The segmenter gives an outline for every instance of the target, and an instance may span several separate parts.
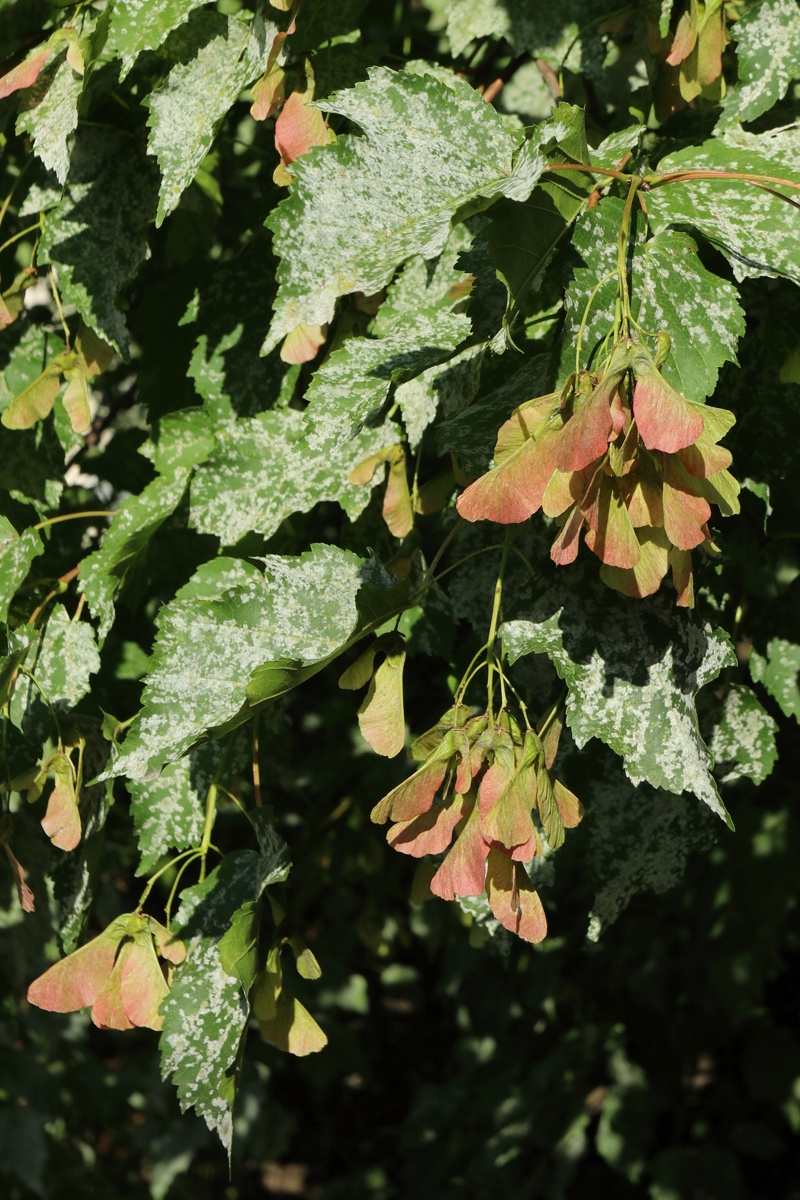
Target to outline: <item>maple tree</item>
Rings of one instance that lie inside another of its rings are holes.
[[[259,1054],[327,1055],[325,978],[340,971],[326,947],[326,908],[355,871],[393,881],[364,902],[364,945],[390,957],[389,923],[440,922],[511,956],[563,929],[564,899],[546,916],[552,878],[606,846],[601,883],[585,915],[595,942],[636,893],[677,880],[690,851],[732,831],[741,781],[758,785],[779,770],[780,737],[800,716],[795,415],[800,374],[800,135],[793,82],[800,74],[800,10],[795,0],[570,2],[550,13],[522,0],[443,0],[398,5],[391,19],[376,0],[244,4],[236,0],[79,0],[0,3],[0,510],[0,695],[3,723],[0,842],[26,979],[15,979],[13,1001],[64,1014],[87,1008],[99,1029],[158,1031],[162,1075],[231,1153],[238,1089]],[[680,814],[678,834],[650,833],[654,812]]]

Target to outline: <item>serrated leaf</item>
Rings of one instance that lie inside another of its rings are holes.
[[[767,645],[765,655],[752,649],[749,661],[750,671],[753,679],[762,684],[779,705],[786,716],[792,716],[800,722],[800,645],[783,638],[773,638]]]
[[[552,174],[539,182],[526,202],[501,201],[493,213],[493,218],[485,232],[499,276],[508,288],[510,305],[518,307],[523,304],[529,292],[537,290],[552,256],[595,185],[595,179],[592,175],[572,171]],[[540,145],[552,163],[589,162],[589,152],[586,140],[584,112],[580,108],[562,103],[556,107],[553,118],[539,126]]]
[[[469,250],[474,236],[462,223],[453,227],[439,256],[434,264],[417,255],[410,258],[397,273],[386,289],[386,294],[371,325],[370,332],[376,337],[384,337],[399,323],[420,310],[451,309],[467,295],[471,284],[471,275],[459,266],[460,256]]]
[[[88,124],[80,128],[74,143],[66,192],[58,205],[47,213],[38,262],[56,265],[62,301],[74,305],[88,326],[97,331],[126,359],[130,345],[122,305],[122,299],[147,255],[146,226],[152,218],[155,206],[155,171],[138,152],[137,139],[124,131]]]
[[[42,734],[53,733],[53,714],[64,714],[76,705],[89,690],[91,676],[99,670],[100,660],[94,632],[88,621],[71,621],[63,605],[55,604],[51,610],[35,650],[27,659],[26,666],[35,678],[36,683],[27,675],[18,678],[9,706],[9,717],[18,728]],[[43,693],[49,703],[44,703]]]
[[[391,423],[367,430],[331,451],[311,451],[304,441],[304,415],[292,409],[282,409],[232,423],[216,430],[215,449],[195,472],[190,489],[190,524],[200,532],[215,534],[224,545],[232,545],[251,530],[269,536],[293,513],[309,511],[320,501],[336,501],[353,521],[368,504],[372,487],[350,484],[350,473],[361,460],[398,441],[399,429]]]
[[[241,254],[218,269],[207,286],[201,289],[182,322],[197,329],[197,341],[187,372],[214,423],[235,416],[250,416],[275,405],[288,368],[273,355],[265,359],[259,355],[263,337],[263,312],[275,296],[274,261],[269,236],[262,231],[248,241]]]
[[[730,783],[746,777],[758,786],[770,775],[778,756],[776,741],[777,724],[765,710],[751,689],[743,685],[731,685],[723,700],[719,717],[715,723],[709,743],[709,747],[717,765],[722,783]]]
[[[16,592],[27,576],[34,558],[43,553],[44,547],[39,532],[32,528],[28,528],[20,535],[8,536],[4,533],[0,533],[0,621],[7,622],[9,606]]]
[[[183,497],[189,477],[188,470],[176,470],[174,474],[158,478],[146,486],[140,494],[125,501],[117,512],[100,548],[85,559],[81,565],[80,586],[86,596],[91,612],[99,621],[98,637],[104,640],[114,620],[114,604],[117,596],[135,573],[141,569],[151,539],[163,523],[175,510]]]
[[[131,812],[141,857],[136,875],[148,875],[153,871],[161,858],[171,850],[179,851],[199,845],[203,832],[207,793],[216,775],[226,748],[224,742],[216,741],[197,748],[176,762],[168,764],[157,778],[149,782],[131,781],[127,784],[131,797]]]
[[[391,388],[421,373],[424,369],[449,357],[458,345],[470,332],[470,322],[466,316],[440,310],[429,310],[407,315],[393,324],[391,331],[381,338],[349,338],[316,372],[306,394],[307,406],[305,414],[309,443],[313,449],[325,449],[339,445],[351,438],[369,416],[381,407]]]
[[[209,730],[238,718],[246,702],[248,682],[255,669],[284,658],[300,664],[321,665],[343,645],[357,624],[356,598],[361,584],[362,561],[356,555],[329,545],[318,545],[297,558],[270,556],[264,560],[265,572],[247,584],[231,587],[215,600],[196,600],[186,591],[162,609],[139,719],[122,745],[120,756],[108,774],[124,774],[133,780],[153,778],[166,763],[177,759]]]
[[[712,758],[699,733],[694,697],[698,689],[715,678],[724,667],[735,663],[735,655],[726,634],[673,607],[673,601],[660,596],[630,603],[600,591],[600,585],[583,577],[579,590],[574,581],[556,583],[520,619],[507,622],[500,631],[511,662],[528,653],[546,653],[569,689],[566,710],[567,722],[580,749],[594,736],[606,742],[622,758],[629,778],[636,784],[643,780],[678,794],[690,790],[717,814],[728,819],[711,774]]]
[[[169,33],[186,21],[193,10],[208,2],[208,0],[116,0],[112,10],[107,43],[105,48],[106,54],[123,59],[119,78],[124,79],[130,70],[139,54],[144,50],[155,50],[163,43]]]
[[[322,325],[331,321],[337,297],[357,290],[372,295],[388,282],[397,266],[416,254],[428,259],[442,252],[455,214],[484,207],[491,198],[505,194],[524,200],[544,167],[543,156],[522,151],[516,170],[513,159],[519,140],[500,116],[466,83],[453,77],[449,85],[429,76],[373,68],[369,80],[317,104],[322,110],[345,117],[363,129],[363,136],[345,135],[334,145],[313,150],[296,162],[293,191],[266,222],[275,234],[275,248],[282,260],[278,273],[280,285],[274,318],[263,349],[269,350],[299,324]]]
[[[736,45],[738,84],[727,97],[717,128],[725,128],[736,122],[751,121],[774,106],[784,95],[790,82],[800,75],[800,11],[795,0],[763,0],[746,11],[731,27],[731,33]]]
[[[698,255],[696,244],[687,234],[666,229],[648,240],[637,240],[631,263],[630,288],[632,317],[648,332],[668,331],[672,342],[671,351],[660,370],[670,384],[689,399],[700,401],[714,393],[720,367],[727,361],[736,362],[738,340],[745,333],[745,322],[736,287],[705,269]],[[588,266],[576,270],[565,296],[566,312],[560,378],[574,370],[576,338],[591,294],[600,280],[616,268],[617,236],[622,217],[623,202],[611,196],[583,215],[576,224],[573,244]],[[615,276],[602,286],[593,299],[583,337],[581,366],[593,360],[591,355],[613,326],[617,287]],[[639,222],[639,238],[644,238],[643,223]]]
[[[236,1088],[236,1063],[249,1016],[249,1005],[238,980],[227,973],[220,960],[219,947],[238,908],[258,897],[258,855],[253,851],[238,851],[226,857],[204,882],[184,890],[174,924],[187,949],[187,958],[176,972],[170,993],[162,1005],[163,1027],[160,1042],[163,1078],[172,1077],[182,1112],[193,1106],[230,1153],[232,1134],[232,1114]]]
[[[556,65],[578,72],[587,70],[589,58],[596,53],[595,43],[600,42],[596,30],[603,13],[620,7],[612,0],[589,3],[585,0],[564,0],[558,5],[533,4],[528,0],[449,0],[447,33],[453,55],[461,54],[468,44],[476,38],[489,36],[493,39],[506,38],[518,54],[527,51]]]
[[[200,165],[212,146],[218,126],[241,92],[263,69],[268,49],[278,31],[277,26],[258,20],[252,28],[243,20],[207,11],[191,17],[188,30],[195,42],[185,61],[177,62],[161,85],[144,101],[149,110],[148,125],[150,132],[147,149],[157,159],[162,176],[156,219],[156,227],[176,208],[183,192],[193,180]]]
[[[69,140],[78,123],[78,102],[83,86],[83,80],[66,60],[62,60],[52,75],[47,71],[41,75],[29,94],[29,107],[19,114],[16,125],[17,134],[28,134],[32,139],[34,151],[48,171],[52,171],[62,186],[66,181],[69,165]]]
[[[486,395],[480,396],[467,408],[443,421],[436,430],[437,447],[440,453],[449,451],[458,455],[461,466],[471,475],[481,474],[491,463],[498,429],[517,406],[536,396],[550,392],[553,378],[553,364],[551,354],[539,354],[523,362],[517,370]]]
[[[664,185],[652,190],[647,199],[648,210],[654,229],[659,232],[669,225],[689,225],[698,230],[727,257],[737,280],[767,275],[783,275],[800,284],[800,226],[794,218],[795,211],[784,201],[769,192],[741,180],[719,179],[707,181],[695,179]],[[680,172],[693,170],[743,172],[800,183],[800,149],[796,130],[786,135],[780,131],[751,136],[733,131],[698,147],[690,147],[664,159],[659,164],[659,172]],[[785,193],[796,200],[797,192],[792,190]],[[780,184],[769,184],[773,189],[780,191]]]

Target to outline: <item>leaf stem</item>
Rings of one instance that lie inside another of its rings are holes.
[[[501,560],[495,585],[492,611],[490,621],[490,625],[485,646],[489,656],[487,682],[488,702],[487,709],[490,721],[493,720],[493,696],[494,674],[497,669],[494,659],[494,644],[496,639],[502,600],[503,582],[508,559],[515,533],[513,527],[508,529],[504,541]]]
[[[151,892],[154,885],[158,879],[179,862],[183,859],[191,855],[196,855],[198,852],[196,847],[193,847],[180,853],[170,860],[149,878],[145,887],[140,897],[137,907],[138,911],[142,909]]]
[[[424,590],[432,581],[437,566],[449,546],[465,522],[463,517],[459,517],[458,521],[449,532],[434,556],[434,557],[420,584],[420,591]]]
[[[0,247],[0,253],[1,253],[26,235],[40,228],[40,223],[36,221],[36,223],[20,231],[5,241]]]
[[[96,517],[116,517],[118,510],[87,510],[74,513],[60,515],[55,517],[49,518],[32,526],[33,530],[40,530],[55,524],[67,521],[81,519]]]
[[[632,177],[630,182],[618,236],[618,258],[617,269],[622,305],[622,332],[625,337],[629,336],[631,319],[627,256],[630,236],[631,216],[632,205],[638,188],[641,184],[641,178]]]

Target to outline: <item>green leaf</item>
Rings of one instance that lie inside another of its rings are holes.
[[[372,295],[388,282],[397,266],[416,254],[428,259],[440,254],[447,240],[452,219],[478,210],[497,195],[525,199],[545,164],[535,145],[513,162],[519,140],[500,115],[465,82],[454,77],[449,85],[432,77],[375,68],[367,81],[318,104],[324,111],[343,116],[362,128],[364,136],[344,135],[336,144],[311,151],[292,166],[296,173],[292,193],[266,221],[275,234],[275,250],[283,258],[277,274],[280,284],[275,315],[263,349],[268,350],[301,323],[316,325],[331,322],[337,297],[357,290]]]
[[[311,448],[323,450],[338,445],[350,438],[370,415],[381,407],[392,387],[418,375],[426,368],[449,357],[457,345],[470,333],[470,323],[466,316],[435,309],[410,314],[394,323],[389,333],[378,339],[351,337],[317,370],[306,393],[307,407],[305,415]]]
[[[64,454],[50,422],[31,430],[10,430],[0,425],[0,489],[19,502],[33,505],[41,515],[58,505],[63,491]],[[5,411],[14,400],[39,377],[53,359],[65,349],[64,341],[36,325],[30,325],[10,352],[0,375],[0,411]]]
[[[37,682],[26,675],[18,678],[9,706],[9,717],[18,728],[44,735],[54,733],[51,713],[64,714],[74,707],[89,691],[90,677],[100,669],[100,659],[94,631],[88,621],[71,621],[63,605],[55,604],[50,612],[35,651],[25,663]]]
[[[556,173],[538,183],[525,203],[502,201],[497,206],[486,234],[498,274],[508,288],[510,305],[520,307],[531,290],[537,290],[555,251],[595,185],[594,176],[571,171]],[[583,109],[561,103],[556,109],[553,119],[539,127],[541,148],[552,163],[589,162]]]
[[[486,353],[486,344],[476,344],[467,347],[445,362],[428,368],[414,379],[400,385],[395,394],[411,448],[416,449],[425,430],[440,411],[445,418],[468,407],[476,395],[480,385],[481,370]]]
[[[692,180],[666,184],[652,190],[647,199],[648,210],[654,229],[659,232],[669,225],[689,225],[698,230],[729,259],[736,280],[767,275],[783,275],[800,284],[800,231],[794,210],[784,200],[743,180],[724,179],[716,180]],[[795,128],[756,135],[732,131],[699,147],[689,147],[659,162],[659,172],[706,170],[752,173],[800,183],[800,136]],[[796,201],[797,191],[785,193]],[[768,184],[774,189],[780,191],[780,184]]]
[[[237,909],[232,918],[229,930],[223,936],[218,945],[220,964],[225,973],[237,979],[247,994],[252,987],[258,967],[258,936],[260,924],[260,908],[257,902],[250,900]]]
[[[571,71],[586,71],[588,58],[596,56],[600,47],[596,29],[603,14],[619,8],[615,0],[603,0],[591,3],[586,0],[564,0],[558,5],[531,4],[530,0],[449,0],[447,33],[453,55],[460,55],[469,43],[478,37],[506,38],[518,54],[527,51],[557,66],[568,66]]]
[[[175,209],[185,188],[189,186],[213,143],[219,124],[241,92],[264,68],[267,52],[278,29],[258,18],[252,29],[244,20],[206,11],[190,19],[188,30],[193,41],[184,61],[176,63],[163,82],[144,102],[150,113],[147,124],[151,131],[147,151],[156,157],[162,176],[156,220],[156,227]]]
[[[215,436],[214,423],[205,408],[193,407],[181,409],[160,419],[151,439],[140,448],[140,453],[152,462],[157,472],[162,475],[171,475],[204,463],[215,448]]]
[[[533,604],[525,617],[505,623],[500,631],[511,662],[529,653],[546,653],[568,687],[567,720],[579,749],[596,736],[621,755],[628,776],[635,785],[643,780],[674,793],[692,792],[716,813],[729,821],[710,771],[712,758],[700,735],[694,699],[698,689],[715,678],[724,667],[736,663],[734,651],[726,634],[675,608],[673,600],[661,595],[631,604],[604,591],[599,583],[584,576],[579,589],[574,580],[556,583]]]
[[[517,406],[534,397],[546,394],[551,390],[553,371],[552,357],[548,354],[538,354],[524,361],[514,373],[510,374],[489,393],[476,399],[470,406],[441,423],[436,432],[439,453],[450,451],[457,454],[464,470],[477,476],[491,464],[499,427]]]
[[[187,959],[176,972],[172,988],[162,1006],[164,1021],[160,1042],[163,1078],[171,1075],[182,1111],[194,1107],[230,1153],[232,1137],[232,1114],[236,1088],[236,1064],[249,1017],[249,1005],[238,980],[226,972],[220,959],[219,948],[239,907],[258,898],[258,854],[247,850],[229,854],[204,882],[184,890],[174,924],[187,949]]]
[[[746,11],[730,28],[736,46],[738,84],[727,96],[718,128],[726,128],[736,122],[751,121],[774,106],[784,95],[790,82],[800,76],[800,11],[795,0],[763,0]]]
[[[131,812],[141,857],[136,875],[149,875],[168,851],[180,851],[199,845],[203,832],[207,794],[220,766],[226,747],[224,742],[216,741],[197,748],[176,762],[168,764],[157,778],[148,782],[132,781],[127,784],[131,797]],[[220,782],[226,785],[235,772],[230,768]]]
[[[627,907],[634,897],[644,892],[663,893],[682,882],[688,857],[694,852],[708,850],[714,841],[716,826],[707,810],[698,806],[687,796],[674,796],[656,792],[645,784],[633,786],[616,763],[598,755],[592,765],[591,801],[583,823],[584,835],[587,839],[586,856],[595,893],[589,923],[588,938],[595,942]]]
[[[646,241],[637,241],[631,264],[630,285],[632,317],[648,332],[668,331],[673,344],[661,371],[671,384],[690,400],[702,401],[714,392],[720,367],[727,361],[736,362],[738,340],[745,333],[745,322],[736,287],[705,269],[699,258],[695,242],[686,234],[666,229]],[[595,208],[585,212],[576,225],[573,244],[588,265],[575,271],[565,297],[566,310],[560,379],[575,369],[575,341],[592,293],[598,282],[615,269],[617,260],[617,236],[622,217],[623,201],[607,197]],[[586,364],[613,326],[617,286],[616,275],[601,287],[591,304],[583,337],[581,366]],[[639,221],[639,236],[644,234],[643,223]]]
[[[69,140],[78,123],[78,103],[83,87],[83,78],[75,72],[66,60],[62,59],[55,69],[44,71],[28,94],[28,106],[19,116],[16,125],[16,134],[28,134],[32,140],[34,151],[48,171],[52,171],[62,186],[66,181],[70,161]]]
[[[114,605],[116,598],[133,576],[142,570],[150,541],[163,523],[177,508],[186,489],[190,472],[177,470],[173,475],[160,477],[145,487],[139,496],[131,497],[122,504],[106,534],[100,548],[84,560],[81,567],[80,584],[93,615],[99,620],[99,638],[104,640],[114,620]]]
[[[442,251],[434,265],[418,255],[409,258],[386,289],[386,295],[371,325],[370,331],[374,337],[383,338],[420,310],[453,309],[468,292],[471,279],[468,270],[460,269],[459,257],[470,248],[474,237],[462,223],[452,228]]]
[[[88,125],[80,127],[73,150],[67,189],[61,202],[47,213],[38,260],[56,265],[62,301],[75,306],[87,325],[102,335],[126,359],[130,345],[121,301],[147,255],[146,226],[152,218],[155,205],[155,172],[141,156],[138,139],[120,129]]]
[[[322,664],[342,647],[357,624],[356,596],[361,584],[362,561],[356,555],[329,545],[319,545],[297,558],[267,556],[264,575],[225,590],[219,599],[194,599],[188,587],[159,613],[157,635],[143,697],[143,710],[122,746],[120,756],[109,773],[136,779],[152,779],[166,763],[177,759],[209,730],[246,719],[247,684],[253,672],[261,665],[283,659],[305,664]]]
[[[752,690],[744,685],[732,685],[723,700],[719,717],[715,724],[709,745],[723,783],[730,783],[746,777],[758,785],[770,775],[778,757],[776,742],[777,724],[764,709]]]
[[[270,537],[286,517],[298,512],[308,512],[320,501],[337,501],[352,521],[368,504],[372,486],[350,484],[350,472],[367,457],[399,441],[401,431],[392,422],[365,431],[332,451],[310,451],[304,442],[304,415],[290,408],[240,420],[217,430],[215,449],[195,473],[191,485],[190,525],[199,531],[216,535],[224,545],[232,545],[251,530]],[[379,471],[374,483],[382,481],[383,473]]]
[[[163,43],[169,33],[186,21],[193,10],[208,2],[208,0],[116,0],[112,10],[111,19],[105,53],[123,59],[119,78],[124,79],[140,53],[145,50],[155,50]]]
[[[9,607],[14,595],[27,576],[34,558],[43,553],[44,547],[39,532],[32,528],[26,529],[20,536],[13,532],[7,522],[3,521],[3,525],[0,529],[0,621],[7,621]]]
[[[755,681],[761,683],[778,704],[786,716],[792,716],[800,722],[800,685],[797,680],[800,669],[800,645],[783,638],[773,638],[768,644],[764,655],[754,649],[750,652],[749,664],[752,677]]]
[[[266,358],[259,356],[263,337],[263,312],[274,300],[274,260],[269,236],[263,230],[248,241],[242,253],[218,269],[207,286],[199,290],[195,302],[180,323],[193,326],[198,336],[188,371],[210,417],[217,423],[234,415],[250,416],[273,406],[279,398],[281,385],[288,372],[276,354]]]

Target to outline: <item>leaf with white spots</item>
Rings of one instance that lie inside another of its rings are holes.
[[[176,971],[172,987],[162,1006],[164,1021],[160,1042],[163,1078],[172,1077],[183,1113],[193,1107],[230,1152],[232,1137],[232,1116],[236,1090],[237,1060],[250,1015],[248,1000],[237,978],[226,973],[220,960],[219,947],[239,906],[259,898],[259,854],[246,849],[227,856],[205,881],[183,891],[174,926],[187,948],[186,960]]]
[[[566,66],[572,71],[586,71],[590,61],[602,53],[602,43],[596,29],[603,14],[619,7],[615,0],[563,0],[558,4],[533,3],[529,0],[451,0],[447,6],[448,19],[447,32],[453,55],[460,55],[473,40],[482,37],[494,39],[506,38],[517,54],[529,51],[536,57],[544,58],[554,66]]]
[[[83,86],[83,78],[74,71],[66,59],[62,59],[54,70],[46,70],[26,95],[28,105],[18,118],[15,129],[18,134],[28,134],[32,140],[34,151],[48,171],[52,171],[62,186],[66,181],[69,165],[69,140],[78,123],[78,102]]]
[[[27,674],[18,678],[9,705],[9,715],[14,724],[27,733],[44,736],[53,733],[53,715],[67,714],[89,690],[91,676],[99,670],[100,659],[94,632],[88,621],[71,621],[63,605],[55,604],[50,612],[35,651],[29,654],[25,664],[35,681]]]
[[[690,399],[700,402],[714,392],[720,367],[727,361],[736,362],[737,345],[746,328],[736,287],[708,271],[699,259],[695,242],[686,234],[668,229],[647,240],[637,240],[630,268],[631,311],[635,320],[649,332],[667,331],[673,343],[661,372],[675,388]],[[576,339],[591,295],[600,280],[616,269],[618,235],[624,202],[609,197],[579,218],[572,243],[587,265],[576,270],[565,296],[566,319],[562,343],[561,378],[574,369]],[[617,284],[616,274],[600,287],[592,302],[583,337],[581,366],[586,364],[613,326]],[[641,239],[644,232],[641,219],[637,227]]]
[[[143,709],[124,741],[118,758],[109,773],[137,780],[153,779],[167,762],[174,762],[211,730],[247,719],[247,687],[253,672],[271,662],[318,669],[344,645],[359,621],[356,598],[362,583],[363,561],[354,554],[330,545],[318,545],[299,557],[267,556],[263,575],[252,566],[237,573],[245,582],[237,582],[213,598],[196,598],[191,581],[159,614],[157,634],[143,696]]]
[[[792,716],[800,722],[800,645],[783,638],[774,638],[768,644],[764,655],[754,649],[750,653],[749,665],[751,674],[755,682],[761,683],[778,704],[786,716]]]
[[[692,614],[675,608],[672,600],[661,595],[632,603],[604,592],[600,584],[584,576],[579,588],[574,580],[556,583],[535,601],[524,616],[505,623],[500,631],[511,662],[529,653],[546,653],[570,691],[566,704],[567,722],[580,749],[593,737],[599,737],[621,756],[629,778],[635,785],[643,780],[677,794],[690,790],[722,818],[729,820],[711,773],[712,758],[700,735],[695,704],[696,691],[737,660],[726,633],[699,622]]]
[[[203,833],[207,793],[216,775],[227,745],[220,739],[199,747],[176,762],[168,764],[156,780],[128,782],[127,786],[131,796],[131,812],[141,857],[136,875],[149,875],[156,867],[160,859],[171,850],[180,851],[199,845]],[[220,781],[226,785],[228,775]]]
[[[157,227],[175,209],[185,188],[192,182],[201,163],[210,150],[220,123],[240,94],[263,69],[269,47],[278,31],[277,26],[267,25],[259,18],[250,26],[243,20],[207,11],[198,13],[190,19],[187,31],[191,36],[191,42],[163,82],[144,102],[149,110],[148,125],[150,132],[147,150],[157,159],[162,176],[156,220]]]
[[[749,122],[770,109],[784,96],[791,81],[800,75],[800,10],[796,0],[762,0],[743,14],[730,28],[736,46],[738,85],[728,94],[718,128],[724,128],[736,122]]]
[[[146,50],[155,50],[162,44],[170,32],[184,23],[194,9],[206,4],[209,0],[116,0],[113,6],[105,52],[111,56],[121,58],[122,62],[120,77],[124,80],[140,52]]]
[[[350,473],[363,460],[400,440],[400,429],[391,422],[366,430],[332,450],[311,451],[305,442],[303,414],[289,408],[235,421],[216,430],[214,450],[195,472],[190,489],[190,525],[199,531],[217,536],[224,545],[232,545],[251,530],[269,536],[293,513],[310,511],[319,501],[337,501],[351,520],[357,519],[369,501],[372,483],[366,486],[350,483]],[[381,482],[384,472],[378,472],[375,483]]]
[[[777,724],[765,710],[752,690],[744,685],[733,685],[725,695],[708,745],[716,763],[718,776],[723,783],[730,783],[746,777],[758,785],[770,775],[778,756],[776,742]]]
[[[280,286],[273,320],[264,348],[268,351],[299,324],[319,325],[331,322],[337,297],[359,290],[371,296],[388,283],[398,265],[417,254],[428,260],[439,254],[447,242],[453,219],[482,209],[496,196],[526,199],[546,163],[536,136],[522,148],[515,163],[520,136],[472,87],[454,76],[447,84],[427,74],[402,73],[381,67],[372,69],[369,80],[318,103],[322,111],[348,118],[364,132],[344,135],[333,145],[313,149],[292,166],[296,174],[291,194],[266,221],[275,234],[275,249],[282,259],[278,272]]]
[[[8,610],[14,595],[27,576],[34,558],[43,553],[44,547],[39,532],[30,527],[19,536],[6,519],[0,516],[0,621],[5,622],[8,618]]]
[[[450,358],[457,345],[469,335],[471,326],[467,317],[444,310],[432,309],[409,314],[393,323],[390,331],[380,338],[352,337],[333,353],[316,372],[306,394],[307,407],[305,415],[309,444],[313,450],[326,450],[348,441],[368,417],[381,407],[392,388],[421,374],[425,369]]]
[[[105,535],[101,547],[85,559],[81,565],[80,584],[92,613],[99,621],[99,636],[102,642],[114,621],[114,606],[116,598],[131,578],[143,569],[150,541],[161,526],[174,512],[183,497],[189,477],[189,471],[184,469],[158,478],[144,488],[138,496],[131,497],[122,504]]]
[[[146,226],[152,219],[155,206],[155,170],[139,152],[138,139],[120,129],[90,124],[79,128],[73,149],[66,191],[60,203],[46,214],[38,261],[56,266],[61,297],[66,304],[74,304],[86,323],[127,358],[129,343],[123,310],[123,300],[147,254]]]
[[[800,223],[797,210],[769,191],[742,180],[722,178],[706,180],[694,179],[672,182],[654,188],[646,197],[652,227],[659,232],[671,225],[688,225],[699,231],[729,259],[736,280],[767,275],[783,275],[800,284]],[[690,147],[659,161],[659,173],[695,171],[734,172],[768,176],[767,186],[796,201],[798,193],[769,180],[785,180],[800,185],[800,136],[795,128],[791,133],[742,134],[734,130],[699,147]]]

